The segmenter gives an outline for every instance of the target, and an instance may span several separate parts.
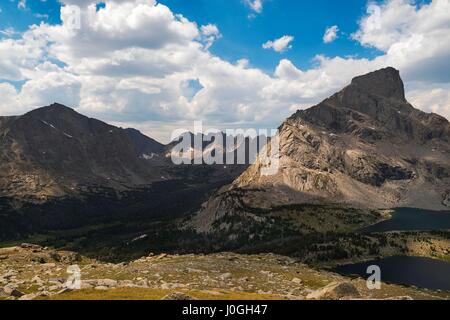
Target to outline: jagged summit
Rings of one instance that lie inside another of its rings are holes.
[[[28,112],[27,114],[37,114],[54,113],[58,114],[65,113],[78,113],[72,108],[59,103],[54,103],[52,104],[34,109]]]
[[[381,140],[401,136],[421,142],[437,138],[449,141],[449,125],[447,119],[435,114],[429,114],[414,108],[405,98],[404,87],[399,71],[393,68],[389,67],[354,78],[351,83],[339,92],[315,106],[305,110],[300,110],[289,119],[304,121],[335,133],[348,133],[369,141]]]
[[[57,102],[55,102],[51,104],[50,105],[39,108],[36,110],[43,109],[59,109],[74,110],[74,109],[65,105],[61,104]]]
[[[39,131],[43,127],[52,127],[63,129],[70,134],[69,131],[74,133],[70,135],[79,135],[96,128],[103,128],[104,130],[108,130],[109,125],[101,121],[87,117],[79,113],[74,109],[58,103],[53,103],[53,104],[35,109],[28,112],[21,116],[17,117],[16,126],[23,130],[24,130],[29,126]]]
[[[355,77],[351,82],[351,86],[359,88],[362,90],[382,97],[396,99],[401,101],[406,102],[404,86],[403,82],[400,76],[400,72],[394,68],[389,67],[366,74],[366,75]]]

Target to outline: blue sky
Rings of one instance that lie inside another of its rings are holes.
[[[407,97],[417,108],[450,117],[450,0],[327,0],[305,1],[279,0],[118,0],[5,0],[0,3],[0,115],[18,114],[55,102],[66,104],[85,114],[118,125],[135,127],[166,142],[172,129],[201,119],[219,129],[231,127],[255,127],[274,128],[295,111],[312,106],[345,86],[355,76],[388,66],[399,69],[406,85]],[[80,28],[72,28],[68,22],[73,16],[73,8],[78,8]],[[328,28],[328,41],[323,40]]]
[[[5,29],[11,27],[18,31],[26,31],[29,25],[41,23],[39,21],[45,21],[53,24],[60,23],[60,17],[59,13],[61,4],[55,0],[46,0],[45,2],[38,0],[31,0],[26,1],[26,8],[19,8],[19,0],[5,0],[0,3],[0,7],[2,11],[0,14],[0,29]]]
[[[279,61],[280,54],[271,50],[262,50],[261,45],[269,39],[276,39],[287,34],[292,35],[295,39],[292,44],[292,49],[285,52],[281,56],[293,61],[299,68],[309,68],[314,63],[313,58],[319,53],[329,56],[346,56],[373,57],[381,53],[377,49],[362,46],[356,41],[352,40],[350,36],[358,27],[358,21],[365,14],[367,6],[367,0],[349,0],[343,1],[327,0],[305,1],[279,0],[267,0],[261,13],[255,14],[254,18],[248,18],[252,11],[242,0],[163,0],[159,2],[171,8],[174,13],[179,13],[201,25],[212,23],[217,25],[223,37],[217,41],[211,49],[214,54],[230,61],[234,61],[244,58],[250,60],[252,65],[272,73]],[[13,28],[17,31],[26,31],[31,24],[38,24],[42,21],[52,24],[61,23],[60,16],[60,10],[61,4],[56,0],[27,0],[25,9],[18,9],[18,0],[6,0],[0,6],[2,10],[0,22],[0,29]],[[322,39],[325,29],[333,25],[338,25],[340,30],[339,38],[331,44],[325,44]]]
[[[358,42],[349,39],[350,34],[358,27],[358,21],[365,13],[367,4],[366,0],[349,0],[343,1],[327,0],[305,1],[279,0],[266,1],[262,12],[251,19],[248,18],[249,8],[242,5],[242,0],[194,0],[190,1],[176,0],[161,1],[167,4],[177,12],[181,12],[189,18],[202,24],[213,23],[217,24],[223,36],[212,48],[212,52],[228,60],[236,60],[242,58],[247,58],[256,66],[272,72],[278,63],[280,55],[274,51],[266,50],[261,50],[261,44],[270,39],[276,39],[287,34],[294,36],[293,49],[282,54],[301,68],[310,67],[313,58],[316,54],[321,53],[331,56],[338,55],[357,55],[363,57],[370,57],[377,54],[377,50],[362,47]],[[322,40],[324,30],[333,25],[338,25],[343,34],[332,44],[324,44]]]

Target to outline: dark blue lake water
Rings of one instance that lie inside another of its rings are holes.
[[[397,208],[394,213],[392,219],[384,221],[369,227],[363,229],[362,232],[377,232],[400,231],[420,231],[443,230],[450,229],[450,211],[434,211],[411,208]]]
[[[450,291],[450,263],[445,262],[428,258],[400,256],[396,256],[362,263],[339,266],[335,269],[336,272],[347,275],[358,275],[366,278],[370,276],[366,273],[368,266],[373,265],[379,266],[381,270],[381,276],[382,282],[385,282],[419,287],[435,290],[443,290]]]

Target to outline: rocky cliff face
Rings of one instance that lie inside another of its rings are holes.
[[[450,123],[444,118],[435,114],[428,114],[416,109],[406,101],[403,84],[398,71],[392,68],[386,68],[354,79],[349,86],[310,109],[299,111],[284,122],[279,130],[280,146],[280,169],[276,175],[266,177],[260,173],[265,164],[260,160],[240,176],[231,187],[224,189],[208,202],[196,218],[194,225],[203,231],[211,229],[217,218],[237,212],[246,212],[237,203],[250,202],[259,208],[263,204],[268,208],[281,205],[305,203],[339,203],[347,206],[365,208],[388,208],[406,206],[440,210],[448,208],[450,189]],[[245,196],[236,196],[236,190],[246,190]]]

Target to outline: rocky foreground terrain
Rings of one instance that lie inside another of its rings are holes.
[[[293,258],[271,254],[243,255],[228,253],[205,255],[149,255],[134,261],[116,264],[99,262],[69,251],[58,251],[31,244],[23,244],[19,246],[0,249],[0,299],[17,299],[21,300],[40,299],[164,299],[172,300],[211,299],[221,300],[234,299],[270,300],[277,299],[293,300],[352,299],[449,299],[450,294],[394,285],[383,284],[381,290],[367,290],[365,279],[345,277],[325,270],[310,267]],[[74,290],[67,288],[68,266],[77,265],[81,271],[81,290]]]

